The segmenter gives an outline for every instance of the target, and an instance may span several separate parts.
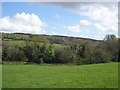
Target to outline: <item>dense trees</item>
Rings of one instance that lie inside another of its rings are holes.
[[[70,63],[79,65],[84,64],[100,63],[113,62],[117,62],[119,58],[118,55],[119,51],[118,50],[118,39],[114,36],[116,35],[106,35],[104,40],[102,41],[83,40],[79,39],[72,38],[68,38],[60,37],[56,39],[53,37],[51,40],[53,41],[48,41],[51,39],[47,39],[48,37],[45,38],[45,37],[33,35],[26,35],[26,40],[25,46],[21,46],[23,47],[7,42],[3,42],[3,51],[2,60],[5,61],[20,61],[24,62],[41,63],[61,63],[65,64],[66,63]],[[5,34],[4,37],[5,38],[11,37],[11,34]],[[57,44],[59,41],[59,46],[55,46],[56,42]],[[15,37],[13,35],[11,39]],[[20,34],[19,36],[21,37]]]
[[[44,43],[41,44],[37,42],[29,43],[28,41],[25,47],[24,46],[24,51],[25,55],[28,59],[28,62],[43,63],[43,62],[48,63],[53,63],[54,59],[54,55],[55,57],[54,53],[54,49],[52,45],[51,44],[47,45]]]
[[[55,50],[55,58],[56,56],[55,61],[57,63],[73,63],[74,61],[74,57],[75,55],[73,51],[67,46],[58,46],[60,47],[56,47]]]
[[[2,55],[2,60],[5,61],[25,61],[26,60],[25,57],[23,50],[24,49],[15,45],[13,45],[9,43],[6,42],[6,44],[4,41],[3,45],[2,50],[3,48]]]

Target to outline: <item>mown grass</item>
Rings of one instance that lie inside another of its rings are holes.
[[[118,86],[118,63],[106,63],[104,64],[94,64],[90,65],[74,66],[65,65],[59,66],[61,65],[55,66],[50,66],[32,65],[3,65],[3,88],[117,88]]]
[[[2,87],[2,65],[0,65],[0,90]]]

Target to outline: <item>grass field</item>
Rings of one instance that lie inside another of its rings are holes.
[[[2,87],[2,65],[0,65],[0,90]]]
[[[8,43],[20,46],[23,46],[24,47],[26,43],[24,40],[5,40],[2,42],[8,42]],[[53,44],[55,47],[60,46],[62,45],[60,44]],[[30,42],[31,42],[31,41],[30,40]],[[40,42],[40,44],[41,44],[41,43]]]
[[[8,43],[20,46],[24,46],[25,45],[25,41],[21,40],[10,40],[6,41],[2,41],[4,42],[8,42]]]
[[[3,88],[117,88],[118,86],[118,63],[107,63],[103,64],[95,64],[78,66],[60,65],[42,66],[40,65],[3,65],[3,79]]]

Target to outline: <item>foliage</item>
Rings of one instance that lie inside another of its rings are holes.
[[[58,46],[60,47],[56,47],[55,50],[55,55],[56,59],[55,63],[73,63],[74,61],[73,62],[75,54],[73,52],[68,46]]]
[[[112,34],[109,34],[105,36],[104,40],[109,41],[117,39],[116,38],[116,36]]]
[[[9,43],[5,42],[7,43],[3,43],[2,51],[3,50],[2,56],[2,60],[5,61],[25,61],[26,59],[26,57],[25,56],[22,48],[17,46],[18,45],[13,45]]]
[[[95,41],[87,39],[83,39],[71,37],[49,36],[42,35],[22,34],[9,34],[5,33],[4,35],[3,33],[3,61],[25,61],[35,63],[39,63],[37,64],[44,63],[64,63],[62,64],[70,63],[80,65],[85,64],[102,63],[113,62],[117,62],[119,58],[118,56],[119,50],[118,43],[118,39],[114,36],[116,35],[106,35],[105,37],[106,39],[102,41]],[[14,42],[12,41],[13,39],[14,41]],[[23,38],[25,39],[20,39]],[[19,40],[16,40],[17,39]]]
[[[41,44],[37,43],[39,42],[34,42],[32,43],[26,42],[26,46],[24,48],[24,52],[29,61],[30,62],[43,63],[43,62],[48,63],[52,63],[53,61],[51,60],[54,60],[54,49],[52,45],[50,44],[48,47],[45,43]]]

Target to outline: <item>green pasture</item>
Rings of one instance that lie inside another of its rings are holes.
[[[41,65],[37,64],[33,65],[12,65],[8,64],[6,65],[2,65],[2,71],[3,69],[2,76],[3,76],[2,80],[3,88],[117,88],[118,86],[118,63],[104,63],[100,64],[82,65],[74,66],[76,65]]]
[[[0,90],[2,87],[2,65],[0,65]]]
[[[10,40],[8,41],[2,41],[4,44],[4,42],[8,42],[8,43],[20,46],[24,46],[25,45],[25,41],[23,40]]]
[[[7,42],[11,44],[21,46],[25,46],[26,42],[27,41],[21,40],[5,40],[2,42]],[[53,44],[54,47],[61,46],[61,44]],[[32,41],[28,41],[31,43],[32,43]],[[41,43],[40,42],[40,44],[41,44]]]

